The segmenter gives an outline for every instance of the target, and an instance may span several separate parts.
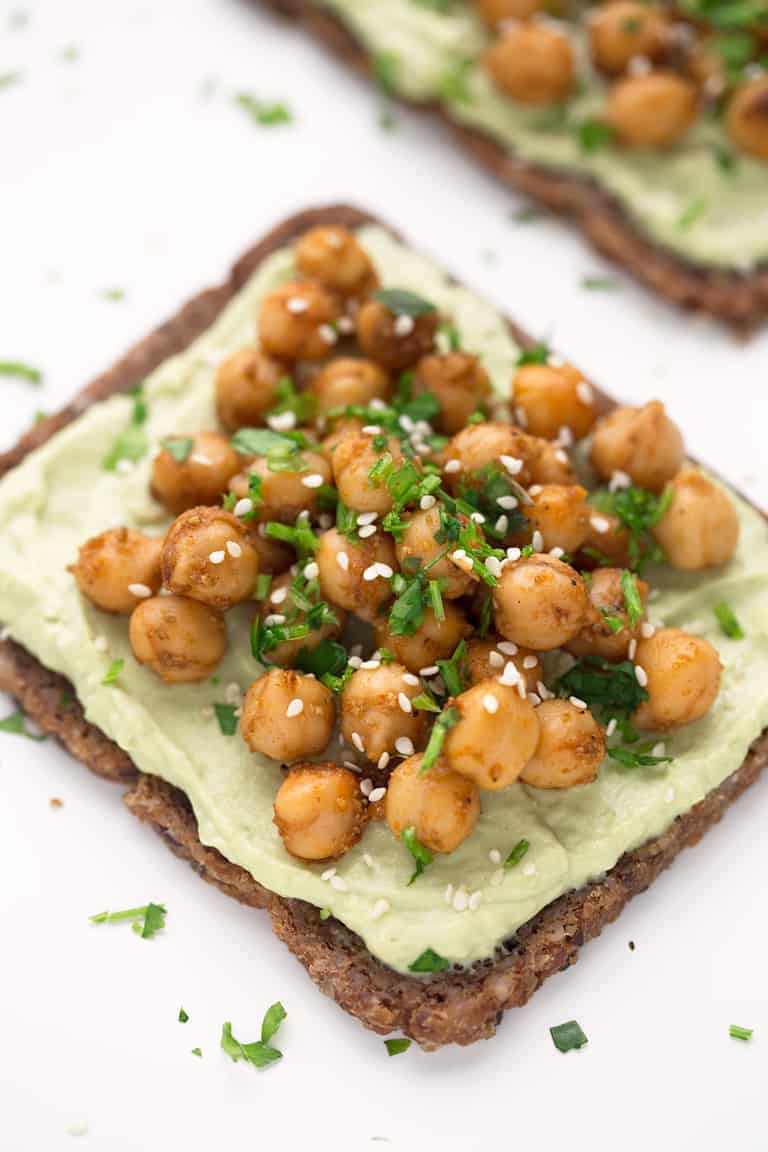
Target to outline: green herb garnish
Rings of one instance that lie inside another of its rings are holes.
[[[236,733],[238,725],[238,719],[236,715],[236,706],[228,704],[215,703],[213,705],[216,717],[221,733],[226,736],[231,736]]]
[[[185,1023],[189,1021],[189,1016],[185,1010],[182,1005],[179,1010],[178,1017],[178,1022]]]
[[[619,281],[614,278],[607,276],[596,276],[586,276],[581,279],[581,287],[586,290],[599,291],[609,291],[614,290],[620,287]]]
[[[532,345],[524,350],[518,357],[516,362],[518,367],[533,364],[547,364],[551,351],[546,343],[541,342]]]
[[[457,708],[447,707],[436,719],[431,732],[418,774],[422,775],[433,767],[440,755],[447,733],[461,720],[461,713]]]
[[[621,576],[621,584],[630,628],[634,628],[643,617],[643,607],[636,577],[631,571],[623,570]]]
[[[558,695],[565,698],[574,696],[586,702],[590,709],[598,712],[605,718],[628,718],[648,697],[647,690],[641,686],[637,680],[633,664],[629,661],[613,664],[595,657],[584,657],[557,681],[555,686]]]
[[[412,1041],[408,1038],[396,1038],[386,1039],[384,1043],[389,1056],[395,1056],[405,1052],[410,1048]]]
[[[194,445],[194,440],[190,437],[165,437],[160,442],[162,447],[176,462],[181,463],[185,462],[191,452]]]
[[[608,123],[594,118],[586,118],[575,125],[576,136],[581,150],[587,153],[592,153],[610,145],[614,139],[614,131]]]
[[[260,1040],[245,1044],[241,1043],[233,1036],[231,1022],[225,1022],[222,1027],[221,1048],[235,1062],[243,1059],[256,1068],[263,1068],[282,1058],[282,1052],[269,1044],[271,1040],[278,1030],[287,1013],[280,1002],[276,1002],[266,1012],[263,1020]]]
[[[133,930],[143,938],[147,939],[152,938],[165,927],[165,917],[167,913],[165,906],[153,903],[144,906],[116,912],[103,912],[90,917],[90,921],[95,924],[131,921]]]
[[[673,758],[668,756],[656,756],[650,753],[654,744],[639,745],[635,748],[618,747],[608,748],[607,753],[608,757],[626,768],[653,767],[663,763],[671,763]]]
[[[734,1038],[744,1041],[748,1041],[753,1037],[754,1030],[750,1028],[746,1028],[732,1024],[729,1028],[729,1035]]]
[[[692,227],[707,211],[709,206],[707,200],[701,196],[692,198],[677,220],[677,226],[679,230],[686,231]]]
[[[12,713],[0,719],[0,732],[21,735],[37,742],[44,742],[47,738],[46,734],[38,734],[31,731],[26,727],[26,717],[23,711],[17,710]]]
[[[438,954],[432,948],[427,948],[414,962],[409,965],[409,971],[417,973],[436,973],[444,971],[450,968],[450,962]]]
[[[427,314],[434,313],[436,309],[434,304],[408,289],[391,288],[377,291],[373,293],[372,298],[384,304],[389,311],[396,315],[405,315],[415,318]]]
[[[570,1021],[549,1029],[554,1044],[559,1051],[564,1053],[582,1048],[589,1041],[577,1021]]]
[[[409,887],[423,873],[424,869],[432,863],[434,858],[432,852],[420,842],[416,834],[415,826],[404,828],[401,834],[401,840],[411,854],[415,862],[415,869],[408,882]]]
[[[523,858],[527,853],[530,847],[529,840],[522,839],[517,842],[504,861],[503,868],[510,869],[516,866]]]
[[[736,640],[744,639],[745,634],[739,621],[729,604],[723,601],[714,606],[713,611],[722,631],[728,638]]]
[[[191,1049],[191,1054],[192,1054],[198,1057],[202,1057],[202,1050],[198,1047]]]
[[[236,104],[245,111],[254,123],[263,126],[272,126],[289,124],[295,119],[287,104],[283,102],[265,101],[248,92],[243,91],[235,94],[234,99]]]
[[[38,384],[42,382],[43,374],[39,369],[20,361],[5,360],[7,361],[0,361],[0,376],[12,377],[23,380],[29,383]],[[0,76],[0,83],[2,79]]]
[[[116,439],[102,461],[102,469],[109,471],[115,471],[122,462],[134,463],[143,458],[148,448],[148,443],[144,425],[148,415],[146,403],[140,388],[133,390],[133,406],[130,424]]]
[[[253,456],[288,455],[296,451],[299,446],[296,439],[273,431],[267,428],[242,428],[237,431],[230,441],[232,447],[238,452],[244,455]]]
[[[463,692],[468,682],[467,643],[464,639],[458,644],[449,660],[438,660],[437,665],[449,696],[456,697]]]
[[[631,486],[612,492],[601,490],[594,495],[595,505],[602,511],[616,516],[630,535],[628,550],[633,569],[639,571],[646,563],[662,560],[662,554],[651,535],[651,529],[657,525],[668,510],[674,492],[669,485],[660,496],[636,486]]]
[[[106,673],[101,681],[102,685],[109,686],[115,684],[126,663],[123,659],[114,659],[111,663]]]

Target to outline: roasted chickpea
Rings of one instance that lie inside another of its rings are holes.
[[[394,635],[385,621],[376,626],[377,645],[394,653],[397,660],[413,673],[417,673],[423,668],[434,666],[436,660],[450,658],[460,641],[469,635],[471,628],[462,611],[449,601],[444,604],[444,618],[438,621],[431,608],[426,610],[423,622],[411,636]]]
[[[188,439],[193,442],[184,458],[176,458],[164,446],[153,460],[150,484],[152,496],[175,516],[188,509],[201,505],[218,503],[222,492],[226,491],[229,482],[241,466],[240,458],[225,436],[217,432],[199,432],[193,436],[168,438],[181,441]]]
[[[383,366],[390,372],[399,373],[412,366],[423,356],[432,351],[439,320],[438,311],[425,312],[415,317],[391,311],[382,301],[370,299],[359,310],[356,323],[357,339],[364,354]]]
[[[160,559],[162,540],[146,536],[140,532],[123,527],[108,530],[86,541],[79,549],[77,563],[70,567],[80,592],[102,611],[118,614],[131,613],[141,599],[158,592],[161,584]]]
[[[482,487],[483,479],[473,475],[490,466],[502,468],[501,457],[507,457],[522,461],[522,467],[515,478],[524,485],[531,481],[530,461],[536,454],[536,443],[534,438],[509,425],[497,423],[484,423],[468,426],[453,437],[446,449],[445,482],[454,491],[463,484]]]
[[[579,554],[577,568],[582,569],[592,569],[602,564],[606,564],[625,569],[630,566],[629,548],[630,544],[630,533],[616,516],[593,508],[590,513],[588,532]]]
[[[321,534],[315,558],[318,565],[320,586],[324,598],[332,603],[354,612],[365,620],[373,621],[382,608],[392,599],[391,577],[396,568],[396,557],[392,537],[379,531],[369,538],[352,541],[334,528]]]
[[[229,489],[239,499],[249,495],[249,483],[251,475],[259,478],[260,484],[259,501],[255,509],[260,523],[270,520],[293,524],[300,513],[307,512],[313,516],[319,511],[322,503],[322,492],[331,482],[331,469],[325,454],[308,449],[300,451],[289,461],[291,470],[272,470],[269,458],[263,456],[255,457],[245,469],[232,478]]]
[[[442,433],[452,435],[464,428],[469,417],[481,406],[491,393],[490,379],[477,356],[457,351],[442,355],[430,355],[422,358],[414,368],[413,389],[415,394],[426,392],[434,396],[440,405],[440,411],[433,421],[434,426]]]
[[[525,20],[539,12],[546,11],[551,11],[551,4],[546,0],[475,0],[475,4],[482,18],[491,28],[503,22],[515,20]]]
[[[461,597],[473,587],[475,581],[471,573],[466,572],[450,559],[450,552],[440,559],[436,559],[445,551],[446,544],[440,544],[435,537],[439,533],[441,521],[439,508],[435,506],[427,510],[414,512],[407,518],[407,524],[396,546],[398,562],[403,571],[421,571],[430,563],[429,578],[440,581],[443,598],[454,599]]]
[[[662,148],[672,145],[684,136],[694,121],[697,110],[697,92],[695,86],[675,73],[658,71],[646,75],[630,76],[617,82],[609,94],[606,106],[606,120],[615,132],[620,142],[629,147],[640,148]]]
[[[353,772],[332,762],[293,765],[277,792],[274,808],[274,820],[287,851],[299,860],[318,861],[338,858],[347,852],[360,838],[365,827],[367,814],[359,789],[358,779]]]
[[[472,833],[480,813],[479,791],[476,784],[448,767],[444,760],[440,760],[424,774],[419,775],[424,756],[416,755],[403,761],[391,774],[385,802],[386,819],[392,833],[399,840],[404,830],[412,826],[420,842],[433,852],[443,854],[451,853]]]
[[[638,646],[635,660],[636,666],[644,670],[649,698],[635,712],[634,721],[639,728],[661,730],[683,726],[701,718],[711,707],[719,692],[721,666],[718,653],[705,639],[687,634],[676,628],[663,628],[648,639],[643,639]]]
[[[672,498],[662,518],[652,531],[670,564],[679,569],[694,570],[723,565],[730,560],[738,543],[740,528],[737,510],[728,493],[704,474],[692,468],[685,468],[671,480]]]
[[[315,755],[323,752],[330,742],[335,722],[335,706],[333,692],[315,678],[289,669],[271,668],[251,684],[243,700],[240,728],[243,737],[252,751],[282,762]]]
[[[563,428],[568,428],[576,439],[580,439],[590,431],[596,419],[596,402],[592,387],[573,365],[526,364],[518,369],[512,384],[512,398],[516,411],[524,413],[526,430],[531,434],[548,440],[555,439]]]
[[[344,297],[354,297],[366,295],[378,288],[378,278],[372,263],[362,246],[351,232],[341,227],[318,227],[306,232],[296,246],[296,261],[298,270],[302,276],[320,281],[327,289]]]
[[[389,376],[381,367],[370,360],[346,357],[333,360],[314,377],[311,386],[311,392],[316,397],[318,413],[323,414],[333,409],[353,405],[368,406],[372,400],[388,401],[393,390]]]
[[[534,449],[529,464],[530,482],[541,484],[555,484],[568,485],[577,483],[577,476],[567,453],[559,443],[547,441],[533,437],[528,438],[534,442]]]
[[[248,538],[258,557],[260,573],[278,574],[283,573],[291,566],[295,558],[295,551],[288,545],[263,534],[265,529],[264,523],[247,522]]]
[[[577,708],[569,700],[545,700],[536,710],[540,730],[538,743],[533,756],[524,767],[520,776],[521,782],[531,787],[543,789],[563,789],[589,784],[596,779],[598,770],[606,754],[605,735],[589,710]]]
[[[161,558],[163,581],[170,592],[196,600],[223,611],[253,596],[259,570],[257,554],[251,542],[248,530],[241,520],[220,508],[200,507],[185,512],[172,524],[163,542]]]
[[[564,101],[570,93],[574,79],[574,65],[573,54],[569,40],[563,33],[545,24],[523,23],[511,26],[499,36],[485,54],[485,64],[494,82],[506,95],[519,102],[536,105],[558,104]]]
[[[627,658],[630,641],[639,639],[642,618],[633,625],[630,624],[622,582],[623,570],[616,568],[596,568],[587,584],[591,607],[586,622],[578,634],[567,643],[568,650],[578,656],[590,655],[614,662],[619,662]],[[637,587],[641,602],[644,608],[649,588],[647,582],[635,577]]]
[[[360,741],[368,759],[375,762],[385,753],[395,754],[395,741],[401,737],[408,737],[416,747],[421,742],[427,723],[426,712],[412,710],[410,702],[423,691],[420,681],[402,665],[393,663],[369,669],[361,668],[354,672],[346,684],[341,695],[341,730],[346,741],[357,748]]]
[[[494,616],[497,630],[507,639],[537,651],[547,651],[562,646],[575,636],[585,623],[589,606],[589,599],[583,580],[572,567],[548,555],[535,555],[506,566],[493,592]]]
[[[443,747],[443,757],[450,768],[473,780],[482,789],[496,790],[508,787],[518,779],[523,768],[534,753],[539,739],[539,725],[536,711],[528,700],[521,697],[517,689],[490,678],[478,683],[454,699],[451,706],[460,713],[460,720],[448,731]]]
[[[286,373],[285,366],[267,355],[255,345],[241,349],[221,363],[216,374],[215,389],[217,413],[222,426],[229,431],[235,431],[240,428],[264,425],[267,411],[278,402],[278,382]]]
[[[332,326],[337,318],[337,307],[333,296],[323,286],[307,281],[294,281],[280,285],[261,301],[258,319],[258,333],[263,348],[270,356],[285,360],[320,360],[328,355],[336,340],[336,333]]]
[[[362,432],[363,422],[356,418],[346,418],[333,422],[332,430],[321,442],[320,449],[329,461],[332,462],[333,453],[336,447],[345,440],[358,436]]]
[[[657,492],[661,491],[679,470],[683,462],[684,450],[683,438],[678,427],[667,415],[664,405],[659,401],[652,401],[641,408],[617,407],[599,420],[593,432],[591,452],[592,465],[603,479],[610,479],[615,472],[625,472],[636,485]]]
[[[472,639],[467,646],[467,669],[470,682],[473,686],[481,681],[497,678],[502,675],[508,662],[512,662],[520,674],[526,686],[526,692],[536,692],[538,683],[543,679],[543,669],[539,659],[533,652],[498,638],[488,639]],[[504,650],[498,647],[500,643]]]
[[[402,464],[403,456],[399,441],[394,437],[379,437],[362,433],[357,436],[344,439],[334,450],[332,461],[334,479],[341,501],[356,512],[384,514],[392,509],[393,497],[386,483],[388,472]],[[382,468],[391,460],[388,470],[382,470],[380,475],[376,475],[376,467]]]
[[[204,603],[169,594],[145,599],[134,609],[129,622],[129,639],[134,656],[139,663],[146,665],[166,683],[183,683],[203,680],[210,676],[224,655],[226,647],[226,634],[224,616]]]
[[[651,60],[657,59],[664,53],[668,24],[667,19],[657,8],[634,0],[616,0],[596,8],[590,22],[590,41],[592,58],[597,68],[607,73],[615,75],[623,72],[634,58],[641,57]]]
[[[272,618],[272,623],[279,623],[274,618],[283,618],[289,628],[304,626],[307,622],[307,613],[304,606],[308,598],[312,604],[319,602],[317,595],[308,593],[306,587],[301,588],[300,603],[294,596],[294,577],[289,571],[272,580],[268,595],[259,603],[258,616],[264,623]],[[333,614],[335,621],[329,620],[317,627],[311,628],[305,635],[282,641],[263,653],[267,663],[285,667],[293,667],[304,650],[312,651],[324,640],[337,639],[346,621],[346,611],[334,605]]]
[[[764,160],[768,160],[768,76],[762,75],[744,84],[737,89],[728,106],[725,118],[726,130],[732,141],[742,150]]]
[[[543,541],[543,550],[548,551],[553,548],[560,548],[571,555],[581,547],[588,534],[590,510],[586,502],[587,491],[579,485],[566,485],[548,484],[536,486],[531,489],[532,505],[523,505],[521,508],[531,532],[540,531]]]

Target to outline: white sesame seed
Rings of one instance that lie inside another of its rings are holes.
[[[345,880],[340,875],[333,875],[330,880],[331,887],[338,891],[348,891],[348,886]]]
[[[337,565],[345,571],[349,571],[349,555],[344,551],[337,553],[336,558]]]
[[[309,304],[307,300],[301,297],[290,297],[286,304],[286,309],[292,314],[300,314],[306,312],[309,308]]]
[[[116,462],[115,469],[119,474],[126,474],[132,472],[134,466],[132,461],[128,459],[122,458]]]
[[[538,707],[542,702],[541,697],[537,693],[533,692],[528,692],[526,697],[529,703],[534,707]]]
[[[349,769],[354,772],[358,772],[361,770],[359,765],[352,761],[346,760],[342,761],[343,766]],[[340,736],[340,742],[343,742],[342,738]]]
[[[402,675],[403,682],[409,685],[414,687],[418,687],[419,683],[419,677],[409,672],[407,672]]]
[[[665,801],[668,803],[673,803],[675,796],[675,792],[673,787],[669,787],[665,794]]]
[[[351,741],[353,745],[359,752],[364,753],[365,751],[363,741],[359,733],[353,732],[351,736]]]
[[[286,713],[286,718],[293,718],[299,716],[304,710],[304,704],[302,700],[298,698],[294,698],[289,704]]]
[[[656,630],[653,624],[648,621],[644,621],[640,628],[641,636],[646,639],[650,638],[654,635]]]
[[[358,656],[350,656],[348,662],[350,666],[354,669],[360,669],[362,666],[362,659]]]
[[[363,852],[362,857],[363,863],[368,867],[372,868],[374,865],[373,857],[367,852]]]
[[[377,920],[386,914],[390,909],[390,904],[388,900],[384,898],[381,898],[376,901],[371,910],[370,917],[373,920]]]
[[[240,686],[237,682],[230,682],[225,686],[224,694],[226,703],[233,705],[241,703],[242,693]]]
[[[635,665],[635,674],[637,681],[641,687],[647,687],[648,679],[645,669],[638,665]]]
[[[522,553],[520,547],[512,547],[507,549],[506,554],[507,561],[513,563],[517,562],[521,557]]]
[[[318,329],[318,333],[323,341],[330,345],[335,344],[338,340],[338,334],[332,325],[328,324],[321,324]]]
[[[94,647],[97,652],[102,653],[106,653],[108,649],[108,642],[106,636],[100,635],[94,638]]]
[[[529,670],[537,667],[538,663],[538,658],[533,655],[529,655],[524,658],[522,662],[523,668]]]
[[[577,386],[576,393],[579,400],[586,405],[590,405],[593,403],[594,397],[593,391],[590,385],[585,381],[580,381]]]
[[[453,900],[454,890],[453,886],[450,882],[446,888],[444,892],[444,900],[446,904],[451,905]]]
[[[481,513],[477,512],[473,512],[470,516],[470,520],[475,523],[479,525],[485,524],[486,520],[485,516]]]
[[[502,685],[513,687],[521,683],[521,679],[519,671],[513,662],[509,661],[505,666],[504,670],[499,679]]]
[[[413,317],[403,314],[396,316],[394,324],[394,333],[399,337],[407,337],[414,331],[415,325]]]
[[[495,887],[501,886],[503,882],[504,876],[504,871],[501,867],[493,873],[490,881],[491,885]]]
[[[554,453],[555,459],[560,463],[567,466],[570,462],[566,452],[562,448],[558,448]]]
[[[266,616],[264,622],[267,627],[284,625],[286,621],[286,616],[283,614],[277,613],[273,613]]]
[[[414,746],[412,740],[404,736],[400,736],[395,742],[395,749],[401,756],[408,757],[414,754]]]
[[[501,863],[501,854],[499,850],[494,848],[489,851],[489,860],[493,863],[497,865]]]
[[[617,722],[616,718],[611,718],[606,728],[606,736],[611,737],[615,733],[617,726]]]
[[[601,534],[607,533],[610,529],[610,521],[605,517],[598,515],[593,515],[590,520],[590,524],[595,531]]]
[[[540,495],[543,490],[543,486],[539,484],[535,484],[530,486],[528,490],[530,495],[533,497]]]
[[[434,507],[436,503],[436,498],[431,494],[426,494],[420,498],[420,506],[421,510],[426,511]]]
[[[490,666],[496,668],[503,668],[505,662],[502,654],[498,651],[492,650],[489,654],[488,658]]]
[[[413,709],[410,698],[404,692],[398,692],[398,703],[401,710],[407,714],[411,714]]]
[[[359,667],[364,670],[374,670],[378,669],[381,665],[381,661],[376,659],[371,659],[364,661],[360,662]]]
[[[510,475],[515,476],[519,475],[523,468],[524,463],[521,459],[507,455],[500,455],[500,461],[503,466]]]
[[[651,755],[655,757],[662,757],[666,755],[666,744],[662,741],[654,745],[651,751]]]
[[[493,695],[489,693],[483,696],[482,704],[484,709],[488,714],[493,715],[497,713],[499,708],[499,700]]]
[[[313,473],[315,474],[310,474],[302,478],[301,482],[303,486],[309,489],[316,489],[321,487],[323,483],[323,478],[321,474]]]
[[[275,605],[278,605],[282,603],[286,600],[288,593],[288,587],[279,587],[272,591],[269,598],[271,603]]]
[[[520,428],[524,429],[528,427],[528,419],[526,411],[522,406],[516,406],[514,412],[515,419]]]
[[[470,911],[476,911],[480,903],[482,897],[482,893],[480,890],[473,892],[469,898],[468,905]]]
[[[486,558],[484,565],[489,574],[497,578],[501,576],[502,568],[500,560],[494,556],[490,556]]]
[[[619,470],[615,470],[612,475],[609,482],[609,491],[616,491],[623,488],[631,487],[632,482],[631,478],[625,471]]]
[[[497,504],[506,511],[511,511],[518,507],[519,500],[515,497],[510,495],[506,495],[497,498]]]
[[[226,541],[226,549],[231,558],[237,559],[241,557],[242,553],[242,547],[237,541],[231,540]]]
[[[574,441],[574,435],[571,429],[567,426],[563,426],[558,430],[557,442],[562,447],[569,447],[573,445]]]
[[[365,778],[360,781],[360,790],[364,797],[368,798],[373,790],[373,781],[369,778]]]
[[[224,562],[226,554],[224,550],[215,550],[209,554],[208,560],[214,565],[218,565]]]
[[[637,649],[637,640],[633,637],[630,641],[628,647],[628,657],[630,661],[634,661],[636,655]]]
[[[419,674],[421,677],[428,678],[436,675],[439,673],[439,669],[437,665],[431,665],[423,667],[419,670]]]
[[[381,771],[385,770],[389,763],[390,759],[390,754],[386,751],[384,751],[379,758],[377,764],[377,768]]]
[[[536,872],[536,868],[533,863],[529,863],[524,866],[522,870],[524,875],[529,876],[533,876]]]
[[[379,435],[383,432],[381,426],[375,425],[365,425],[361,430],[362,434],[373,436]]]
[[[386,794],[386,787],[377,787],[372,790],[369,795],[369,802],[373,804],[382,800]]]
[[[498,650],[506,655],[513,656],[518,653],[518,647],[514,642],[503,640],[497,643]]]
[[[544,545],[543,534],[538,530],[533,532],[532,541],[532,545],[534,552],[539,553],[543,551]]]
[[[358,526],[367,526],[373,524],[378,518],[378,512],[365,512],[359,514],[356,518],[356,522]]]
[[[582,699],[575,696],[570,696],[569,701],[573,707],[579,710],[584,711],[588,709],[588,704]]]
[[[267,417],[267,423],[270,428],[275,431],[289,431],[295,428],[297,422],[296,415],[293,411],[288,410],[284,412],[275,414]]]
[[[132,583],[128,585],[128,592],[132,595],[140,599],[142,599],[152,596],[152,589],[143,583]]]
[[[525,679],[521,676],[517,684],[517,691],[520,698],[525,701],[527,697],[527,685]]]
[[[453,474],[458,472],[461,470],[462,466],[461,462],[455,458],[447,461],[444,467],[444,473]]]
[[[330,867],[324,871],[321,875],[321,880],[325,881],[329,881],[336,873],[336,867]]]
[[[498,517],[495,523],[495,530],[503,535],[507,532],[509,525],[509,518],[503,514]]]
[[[452,904],[454,909],[459,912],[463,912],[467,909],[469,902],[469,897],[465,888],[461,885],[456,891],[454,895]]]
[[[368,582],[370,582],[378,578],[379,572],[378,564],[374,563],[365,569],[363,573],[363,579]]]
[[[376,525],[372,524],[370,525],[365,525],[359,528],[359,537],[362,539],[366,539],[376,534],[377,530]]]
[[[319,566],[314,560],[305,565],[303,572],[304,577],[309,581],[317,579],[319,572]]]

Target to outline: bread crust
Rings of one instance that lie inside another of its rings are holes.
[[[623,267],[655,293],[683,308],[710,315],[745,337],[768,318],[768,267],[764,265],[749,271],[730,270],[694,263],[654,242],[634,224],[616,199],[591,179],[543,167],[523,161],[480,130],[460,125],[437,103],[413,103],[414,108],[441,120],[471,157],[496,175],[502,182],[545,206],[548,210],[573,219],[599,252]],[[354,70],[371,78],[373,66],[364,48],[336,16],[320,8],[314,0],[253,0],[292,20]]]
[[[128,755],[86,718],[68,680],[46,668],[19,644],[7,639],[0,643],[0,690],[9,693],[41,730],[57,737],[66,749],[95,774],[129,787],[123,798],[129,810],[160,833],[175,853],[188,861],[203,878],[246,905],[268,910],[274,930],[304,966],[318,987],[367,1027],[383,1035],[398,1029],[429,1050],[451,1043],[465,1045],[492,1036],[506,1009],[523,1005],[547,977],[576,962],[580,947],[613,921],[632,897],[646,889],[686,846],[694,845],[756,778],[768,762],[768,730],[755,742],[740,768],[661,835],[623,857],[603,879],[560,897],[525,924],[495,957],[469,968],[421,978],[393,971],[370,954],[359,937],[334,918],[322,922],[318,909],[306,902],[280,897],[261,886],[244,870],[200,842],[193,813],[185,794],[159,779],[139,772]],[[225,284],[200,294],[121,358],[114,367],[92,382],[64,410],[35,425],[0,461],[0,476],[98,400],[130,389],[169,356],[184,350],[215,318],[267,255],[318,224],[352,227],[378,222],[367,214],[342,204],[303,212],[283,222],[238,260]],[[512,323],[514,337],[525,346],[532,341]]]

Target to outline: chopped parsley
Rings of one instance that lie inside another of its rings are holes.
[[[123,659],[114,659],[111,663],[106,673],[101,681],[102,685],[109,686],[115,684],[126,663]]]
[[[392,288],[374,292],[372,298],[384,304],[389,311],[396,315],[404,315],[414,318],[427,314],[434,313],[436,309],[434,304],[408,289]]]
[[[164,438],[160,442],[162,447],[176,462],[181,463],[185,462],[192,450],[194,443],[193,437],[183,437],[173,436]]]
[[[536,222],[546,218],[548,213],[542,209],[533,205],[528,205],[512,210],[510,214],[510,219],[517,224],[526,224]]]
[[[686,231],[693,227],[696,222],[707,212],[709,205],[707,200],[702,196],[692,198],[677,220],[677,228],[681,231]]]
[[[396,122],[390,99],[397,94],[397,75],[400,65],[400,59],[396,54],[389,52],[378,52],[371,57],[371,63],[374,82],[384,98],[379,115],[379,126],[384,130],[393,130]]]
[[[424,711],[434,713],[440,713],[440,708],[431,695],[425,692],[411,698],[411,705],[414,711]]]
[[[729,604],[723,601],[714,606],[713,611],[722,631],[728,638],[736,640],[744,639],[745,634],[739,621]]]
[[[103,912],[90,917],[90,921],[95,924],[131,921],[133,930],[143,938],[148,939],[152,938],[165,927],[165,917],[167,913],[165,906],[153,903],[144,906],[116,912]]]
[[[661,561],[663,555],[650,534],[652,528],[658,524],[668,510],[674,492],[669,485],[660,496],[640,487],[630,486],[613,492],[603,489],[594,494],[594,502],[601,511],[615,516],[630,535],[628,551],[632,569],[640,571],[645,563]]]
[[[648,767],[654,767],[664,763],[671,763],[673,758],[669,756],[661,756],[653,755],[651,751],[654,746],[652,742],[631,748],[623,747],[614,747],[606,749],[609,758],[627,768]]]
[[[322,922],[330,918],[332,914],[330,908],[321,908],[319,915]]]
[[[344,646],[325,637],[313,648],[302,647],[294,664],[297,669],[315,677],[336,693],[341,692],[354,670],[348,663],[348,655]]]
[[[623,570],[621,576],[621,584],[630,628],[634,628],[643,617],[643,606],[636,577],[631,571]]]
[[[573,1020],[550,1028],[550,1034],[556,1048],[563,1053],[579,1049],[588,1043],[587,1037],[577,1022]]]
[[[555,687],[558,695],[564,698],[574,696],[585,702],[593,712],[597,712],[606,721],[613,718],[628,725],[630,715],[645,701],[649,698],[647,690],[639,684],[635,674],[634,665],[629,661],[613,664],[588,655],[579,661],[557,681]]]
[[[595,118],[586,118],[575,124],[575,132],[581,150],[587,153],[592,153],[610,145],[614,139],[614,132],[609,124]]]
[[[729,1035],[734,1038],[744,1041],[750,1041],[753,1035],[754,1030],[750,1028],[746,1028],[736,1025],[730,1025],[729,1030]]]
[[[23,711],[17,710],[12,713],[0,719],[0,732],[21,735],[37,742],[42,742],[47,739],[47,735],[36,733],[28,729],[26,725],[26,717]]]
[[[443,323],[438,329],[438,334],[444,338],[450,351],[458,351],[461,347],[461,340],[459,332],[456,326],[451,323]]]
[[[309,391],[297,391],[292,376],[286,375],[279,379],[276,386],[277,404],[269,410],[268,416],[278,415],[291,411],[299,424],[307,423],[314,417],[316,406],[315,396]]]
[[[385,1039],[384,1044],[390,1057],[406,1052],[410,1047],[413,1042],[408,1038],[402,1037],[398,1038]]]
[[[422,875],[426,867],[432,863],[434,858],[432,852],[420,842],[416,834],[415,826],[410,826],[402,830],[401,839],[415,861],[415,869],[408,882],[408,886],[412,885],[417,878]]]
[[[437,665],[449,696],[455,697],[461,694],[467,685],[468,679],[467,645],[465,640],[461,640],[449,660],[438,660]]]
[[[445,971],[450,968],[450,962],[436,952],[431,948],[427,948],[417,959],[408,966],[409,971],[416,973],[436,973]]]
[[[527,853],[530,847],[530,842],[526,839],[522,839],[517,842],[504,861],[503,868],[510,869],[516,866],[523,858]]]
[[[244,455],[256,456],[279,457],[293,454],[302,445],[298,438],[275,432],[267,428],[240,428],[230,441],[232,447],[238,452]]]
[[[185,1023],[189,1021],[189,1016],[185,1010],[182,1005],[179,1010],[178,1017],[178,1022]]]
[[[611,291],[620,288],[620,282],[615,278],[608,276],[595,276],[585,276],[580,280],[581,287],[586,290],[599,291]]]
[[[468,83],[470,78],[473,62],[471,58],[464,58],[455,62],[443,75],[439,81],[439,95],[447,102],[461,103],[468,104],[472,102],[472,98]]]
[[[226,736],[231,736],[236,733],[238,725],[237,710],[235,706],[228,704],[215,703],[213,705],[216,717],[221,733]]]
[[[518,367],[533,364],[547,364],[551,351],[548,345],[544,342],[540,342],[529,346],[519,355],[516,362]]]
[[[192,1054],[198,1057],[202,1057],[202,1050],[198,1047],[191,1049],[191,1054]]]
[[[116,471],[123,462],[134,463],[143,458],[148,449],[148,443],[144,425],[148,415],[146,403],[140,388],[133,390],[133,404],[131,420],[126,428],[116,439],[102,461],[102,469],[109,471]]]
[[[0,376],[12,377],[23,380],[28,383],[37,384],[42,383],[43,375],[39,369],[21,361],[6,360],[0,362]],[[0,87],[2,83],[2,77],[0,77]]]
[[[420,776],[432,768],[439,758],[447,733],[461,720],[461,713],[457,708],[447,707],[435,720],[419,771]]]
[[[260,1040],[244,1044],[234,1038],[231,1022],[223,1023],[220,1043],[222,1049],[234,1062],[244,1060],[256,1068],[266,1067],[282,1058],[282,1052],[274,1047],[270,1043],[287,1014],[281,1003],[276,1001],[266,1012],[263,1020]]]
[[[266,101],[257,97],[252,93],[242,91],[235,94],[234,98],[235,102],[251,119],[255,123],[262,126],[273,126],[289,124],[295,119],[290,109],[286,103],[282,102]]]

